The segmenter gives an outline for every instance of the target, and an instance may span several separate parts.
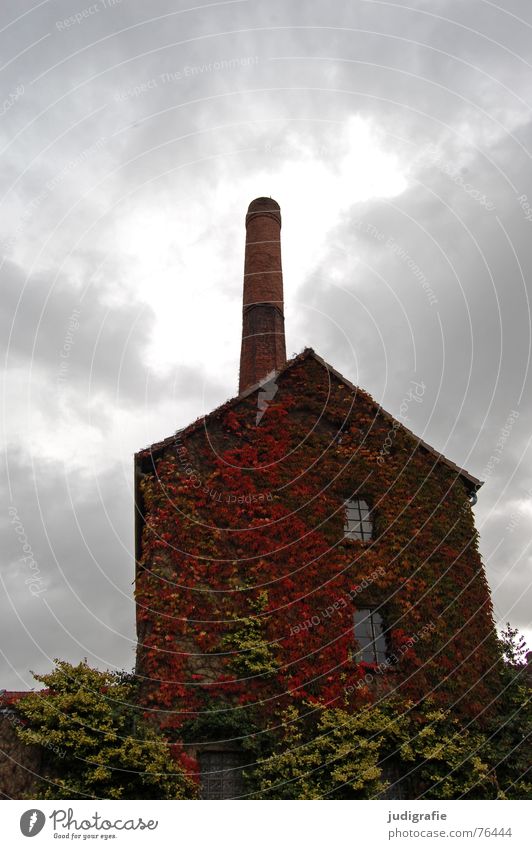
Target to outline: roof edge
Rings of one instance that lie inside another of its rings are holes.
[[[253,394],[266,382],[266,377],[255,384],[213,410],[209,413],[200,417],[189,425],[175,432],[171,437],[140,450],[134,457],[141,459],[158,454],[170,445],[174,444],[177,436],[182,437],[190,434],[197,430],[209,418],[219,416],[238,403]],[[399,421],[392,414],[388,412],[364,390],[354,384],[317,354],[313,348],[307,347],[299,354],[288,360],[284,366],[274,373],[276,378],[306,359],[312,357],[323,367],[351,390],[355,392],[363,392],[374,406],[379,414],[392,423]],[[479,490],[483,482],[456,464],[419,437],[402,423],[398,422],[401,429],[412,437],[421,447],[464,479],[473,492]]]

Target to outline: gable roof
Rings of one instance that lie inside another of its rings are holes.
[[[182,438],[198,430],[207,420],[221,417],[245,398],[259,390],[264,381],[262,380],[194,422],[165,439],[137,452],[135,456],[140,462],[144,459],[157,457],[168,447],[172,446],[175,442],[176,436]],[[352,383],[323,359],[311,348],[305,348],[301,353],[289,360],[277,373],[277,377],[281,375],[307,359],[312,358],[353,392],[363,392],[364,396],[374,407],[377,413],[393,424],[398,421],[378,404],[369,394]],[[470,491],[474,493],[483,485],[481,481],[443,455],[415,434],[403,424],[399,422],[400,429],[411,436],[417,443],[419,447],[431,454],[437,461],[443,463],[461,478]]]

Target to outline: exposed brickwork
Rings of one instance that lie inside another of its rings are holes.
[[[246,218],[246,241],[243,304],[243,328],[240,367],[239,393],[257,383],[273,371],[279,370],[286,362],[283,303],[283,286],[280,238],[281,218],[279,205],[270,198],[258,198],[250,204]]]

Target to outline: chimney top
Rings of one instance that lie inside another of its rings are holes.
[[[269,197],[259,197],[252,201],[249,205],[246,217],[246,226],[251,218],[261,215],[270,215],[281,224],[280,206],[275,200]]]

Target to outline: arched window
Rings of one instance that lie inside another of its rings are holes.
[[[346,513],[344,529],[346,537],[366,541],[371,539],[373,534],[373,523],[370,509],[367,503],[364,499],[357,497],[346,501],[345,506]]]
[[[358,644],[358,649],[355,656],[356,662],[363,662],[373,664],[379,664],[386,661],[387,651],[385,633],[382,616],[373,608],[357,609],[354,616],[354,626],[355,638]]]

